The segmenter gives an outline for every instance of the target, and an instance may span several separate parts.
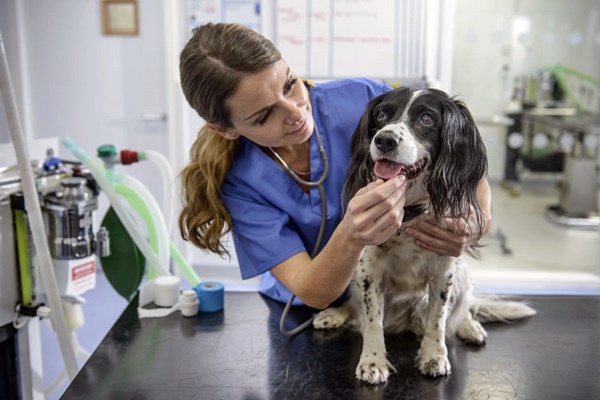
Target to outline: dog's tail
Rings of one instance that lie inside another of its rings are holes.
[[[471,307],[471,311],[474,317],[481,322],[486,322],[497,321],[508,322],[532,316],[536,314],[536,311],[523,302],[511,301],[502,299],[496,296],[475,296]]]

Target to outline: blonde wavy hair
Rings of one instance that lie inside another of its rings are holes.
[[[242,25],[217,23],[204,25],[193,29],[191,38],[180,53],[180,79],[183,92],[189,104],[205,121],[218,124],[223,127],[232,127],[229,112],[225,103],[235,92],[241,80],[244,76],[262,71],[272,66],[281,59],[281,54],[270,41],[253,30]],[[190,150],[190,162],[181,172],[183,208],[179,217],[179,227],[182,237],[201,249],[211,251],[221,256],[230,255],[222,242],[222,237],[231,230],[231,216],[223,204],[221,189],[238,146],[238,141],[224,138],[205,124],[200,131]]]

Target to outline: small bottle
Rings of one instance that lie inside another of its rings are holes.
[[[180,307],[182,315],[186,317],[191,317],[195,316],[198,312],[199,308],[199,301],[196,292],[193,290],[184,290],[181,294],[179,298]]]

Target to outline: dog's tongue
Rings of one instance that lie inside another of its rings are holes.
[[[376,161],[374,171],[377,177],[385,180],[390,179],[397,176],[403,172],[403,166],[400,164],[394,163],[390,161],[386,160],[380,160]]]

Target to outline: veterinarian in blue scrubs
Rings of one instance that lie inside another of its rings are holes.
[[[196,28],[180,56],[181,85],[189,104],[206,121],[190,151],[190,161],[181,174],[184,194],[184,205],[179,221],[182,236],[202,249],[227,256],[222,236],[231,230],[242,277],[249,278],[262,274],[260,293],[285,303],[293,292],[297,297],[296,304],[304,303],[315,308],[324,308],[343,294],[366,246],[382,244],[401,227],[406,184],[403,176],[386,181],[378,180],[367,185],[349,201],[346,214],[342,209],[341,192],[349,162],[351,137],[368,100],[391,89],[382,83],[365,79],[348,79],[315,85],[303,81],[290,68],[270,41],[248,28],[234,24],[209,24]],[[430,223],[422,223],[409,232],[421,246],[443,254],[459,255],[470,243],[467,228],[464,236],[457,236]],[[311,258],[322,219],[321,191],[292,179],[290,170],[303,180],[313,182],[320,179],[328,169],[323,185],[327,209],[323,235],[317,256]],[[490,196],[488,182],[482,182],[480,201],[489,223]],[[327,156],[320,156],[321,145]]]

